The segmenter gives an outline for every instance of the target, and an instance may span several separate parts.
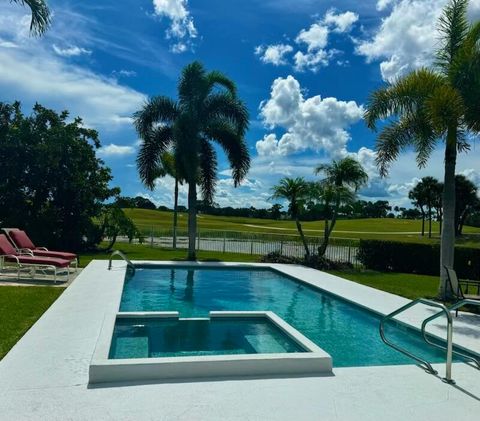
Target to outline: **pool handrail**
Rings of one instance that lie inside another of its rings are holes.
[[[417,361],[422,368],[427,372],[431,374],[436,374],[438,373],[429,362],[425,360],[405,349],[391,342],[386,338],[384,328],[385,322],[392,319],[393,317],[418,304],[422,304],[442,309],[440,313],[444,313],[447,318],[447,341],[446,372],[445,376],[442,380],[447,383],[451,384],[455,383],[451,376],[453,347],[452,334],[453,334],[452,321],[452,317],[448,308],[441,303],[423,298],[419,298],[408,303],[382,318],[379,328],[382,341],[389,346],[409,357]],[[431,344],[428,340],[427,343]]]
[[[129,267],[134,270],[135,270],[135,266],[134,265],[124,253],[119,250],[116,250],[112,252],[109,259],[108,270],[111,270],[112,265],[112,261],[113,257],[117,255],[121,257],[122,259],[126,261],[127,265],[127,269]]]
[[[425,341],[431,345],[444,350],[446,348],[439,344],[434,343],[427,339],[427,335],[425,330],[428,323],[442,315],[444,311],[440,311],[424,320],[422,324],[422,333]],[[480,306],[480,302],[477,300],[464,299],[447,308],[451,312],[465,305],[469,305]],[[476,358],[473,356],[467,355],[461,352],[453,350],[453,354],[470,361],[474,363],[477,369],[480,369],[480,358]]]

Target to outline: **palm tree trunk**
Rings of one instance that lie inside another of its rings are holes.
[[[175,178],[174,200],[174,205],[173,226],[173,249],[176,249],[177,241],[177,233],[178,213],[178,180],[179,179]]]
[[[445,170],[444,181],[443,204],[443,223],[441,237],[440,279],[439,291],[439,295],[442,300],[446,300],[451,296],[451,292],[448,286],[448,278],[444,266],[453,267],[454,261],[455,239],[455,172],[457,149],[456,141],[457,139],[457,128],[453,127],[448,129],[445,154]]]
[[[425,214],[423,210],[423,207],[422,209],[422,224],[421,235],[424,236],[425,232]]]
[[[194,181],[189,183],[188,198],[188,234],[189,238],[188,249],[188,260],[196,260],[196,243],[195,245],[197,231],[196,208],[197,197],[196,186],[196,182]]]
[[[428,209],[429,225],[429,235],[428,235],[430,239],[432,236],[432,213],[431,208]]]
[[[305,238],[301,224],[298,218],[298,217],[295,218],[296,226],[298,231],[305,250],[305,251],[307,258],[310,254],[309,250],[308,245]]]

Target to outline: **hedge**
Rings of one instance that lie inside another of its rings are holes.
[[[440,245],[421,244],[396,242],[392,241],[370,240],[360,240],[359,250],[357,257],[366,268],[381,271],[387,271],[433,275],[439,275],[440,249]],[[459,277],[469,279],[480,279],[480,249],[461,247],[455,248],[455,262],[454,267]]]

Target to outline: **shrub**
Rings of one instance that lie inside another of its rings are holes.
[[[312,255],[308,257],[302,258],[289,257],[281,255],[280,252],[276,251],[268,254],[262,257],[260,262],[267,263],[298,264],[321,270],[348,270],[353,269],[353,265],[349,263],[337,262],[332,261],[321,256],[316,255]]]
[[[413,273],[431,275],[439,275],[440,249],[439,245],[407,243],[389,241],[373,240],[360,240],[359,251],[357,257],[366,268],[381,271],[390,271],[406,273]],[[455,268],[460,278],[480,279],[480,249],[476,249],[461,247],[457,247],[455,251]]]

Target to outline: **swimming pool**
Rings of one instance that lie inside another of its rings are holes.
[[[378,331],[380,318],[374,313],[270,269],[248,268],[215,268],[211,267],[193,268],[179,266],[163,267],[140,267],[136,268],[135,275],[126,275],[120,306],[120,312],[163,311],[178,311],[181,317],[206,317],[210,311],[272,311],[332,356],[334,367],[412,364],[412,360],[388,347],[381,341]],[[395,322],[387,326],[387,334],[390,339],[432,363],[445,362],[445,353],[427,345],[415,330]]]

